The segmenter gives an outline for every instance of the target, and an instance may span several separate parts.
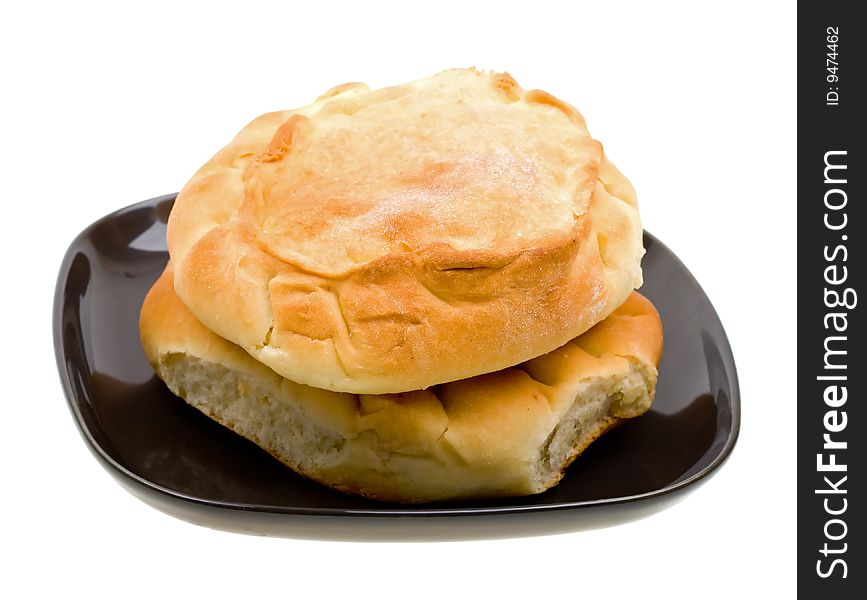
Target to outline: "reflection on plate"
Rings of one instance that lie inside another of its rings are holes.
[[[572,465],[559,485],[537,496],[489,501],[464,501],[406,507],[344,495],[299,477],[256,446],[210,420],[170,393],[155,375],[146,360],[138,340],[138,314],[143,298],[166,264],[165,229],[174,194],[142,202],[113,213],[88,227],[71,244],[60,270],[54,306],[54,343],[62,382],[76,423],[94,454],[127,489],[163,511],[194,522],[224,529],[288,535],[338,537],[348,529],[345,517],[509,515],[505,518],[461,520],[461,536],[494,537],[612,524],[636,518],[665,507],[721,465],[732,450],[738,434],[740,410],[736,371],[725,333],[706,295],[680,261],[654,237],[645,233],[644,284],[641,290],[658,308],[664,325],[665,345],[655,402],[647,415],[628,421],[597,441]],[[406,518],[383,529],[384,519],[374,519],[377,530],[410,531]],[[514,513],[533,514],[556,511],[562,516],[522,520],[519,528]],[[424,538],[443,536],[445,519],[433,519],[439,524],[418,535]],[[303,515],[317,515],[312,530]]]

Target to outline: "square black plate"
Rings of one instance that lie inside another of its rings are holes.
[[[138,317],[143,298],[166,264],[165,225],[175,194],[142,202],[112,213],[85,229],[71,244],[60,268],[54,307],[54,342],[62,383],[75,421],[94,454],[125,487],[154,506],[184,519],[221,528],[274,533],[281,515],[374,516],[455,516],[534,512],[573,508],[610,524],[660,509],[720,466],[731,452],[739,432],[740,406],[735,365],[723,327],[702,289],[675,255],[650,234],[645,234],[644,285],[641,290],[658,308],[664,325],[665,345],[655,402],[649,412],[601,437],[571,466],[561,484],[541,495],[490,501],[468,501],[408,506],[373,501],[341,494],[297,476],[259,448],[207,418],[168,391],[149,366],[139,343]]]

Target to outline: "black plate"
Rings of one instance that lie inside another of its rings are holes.
[[[568,519],[495,520],[489,528],[462,525],[458,537],[488,537],[591,527],[625,521],[659,510],[719,467],[729,455],[738,436],[740,407],[735,365],[723,328],[702,289],[675,255],[651,235],[645,234],[644,292],[658,308],[664,325],[665,346],[655,403],[646,415],[630,421],[596,441],[569,469],[561,484],[541,495],[492,501],[468,501],[409,506],[366,500],[338,493],[297,476],[259,448],[207,418],[170,393],[149,367],[140,345],[137,326],[142,298],[166,265],[165,229],[174,194],[132,205],[103,218],[83,231],[72,243],[60,268],[54,307],[54,344],[63,387],[78,427],[94,454],[127,489],[159,509],[190,521],[224,529],[318,537],[345,537],[347,520],[297,518],[301,515],[336,516],[453,516],[534,513],[570,509]],[[422,537],[452,537],[441,518]],[[377,533],[360,531],[363,538],[382,534],[384,519],[375,519]],[[399,538],[408,520],[403,518],[395,533]]]

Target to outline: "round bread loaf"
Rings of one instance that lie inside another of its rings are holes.
[[[410,84],[373,91],[360,84],[341,85],[303,109],[267,114],[255,120],[193,177],[180,193],[169,220],[168,244],[175,270],[175,291],[199,321],[284,377],[319,388],[356,393],[385,393],[415,390],[502,369],[553,350],[605,318],[641,283],[642,232],[632,185],[610,163],[574,108],[542,91],[523,91],[509,75],[468,70],[451,70]]]
[[[378,499],[402,502],[422,502],[467,497],[496,497],[539,493],[556,484],[569,464],[590,443],[620,420],[643,414],[652,403],[662,347],[662,325],[652,304],[636,292],[610,316],[587,332],[550,353],[505,370],[436,386],[429,389],[389,395],[359,395],[321,390],[283,378],[198,322],[174,293],[171,272],[167,270],[151,290],[142,309],[140,325],[143,346],[151,364],[172,391],[209,416],[246,437],[301,474],[339,490]]]

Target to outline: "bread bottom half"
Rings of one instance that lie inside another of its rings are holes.
[[[286,380],[198,322],[175,295],[169,268],[149,293],[141,313],[142,342],[150,362],[171,391],[213,419],[249,439],[300,474],[338,490],[381,500],[415,503],[454,499],[528,495],[542,492],[556,484],[572,461],[593,441],[621,420],[642,415],[652,403],[662,342],[661,323],[652,304],[636,292],[607,319],[588,332],[547,355],[498,372],[402,394],[357,395],[317,389]]]

